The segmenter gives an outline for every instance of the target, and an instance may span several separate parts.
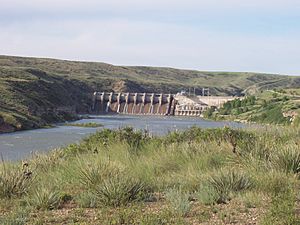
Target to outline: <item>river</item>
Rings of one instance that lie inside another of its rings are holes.
[[[28,157],[34,152],[46,152],[52,149],[65,146],[72,143],[78,143],[83,138],[88,136],[88,135],[104,128],[115,129],[130,126],[136,129],[146,129],[151,133],[155,135],[162,135],[175,130],[183,130],[194,126],[198,126],[204,128],[214,128],[228,126],[237,128],[241,128],[245,126],[244,124],[233,122],[222,122],[208,121],[198,118],[176,117],[141,116],[113,115],[115,116],[94,116],[90,119],[82,119],[73,123],[82,123],[93,122],[102,124],[105,126],[98,128],[91,128],[57,125],[56,127],[47,129],[39,129],[3,134],[0,135],[0,153],[5,160],[10,160],[12,161],[24,159]]]

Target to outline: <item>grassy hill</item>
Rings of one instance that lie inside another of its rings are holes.
[[[23,129],[39,127],[47,123],[67,119],[79,112],[88,112],[91,99],[91,95],[95,90],[106,91],[155,92],[176,93],[182,89],[195,88],[199,94],[201,87],[210,87],[210,93],[214,95],[239,95],[243,93],[255,93],[260,90],[278,88],[291,88],[300,86],[300,77],[283,76],[268,74],[246,73],[216,72],[208,72],[188,70],[182,70],[170,68],[113,66],[109,64],[92,62],[80,62],[50,59],[16,57],[12,56],[0,56],[0,131],[7,130]]]
[[[247,97],[242,100],[237,99],[233,101],[225,103],[222,108],[218,110],[210,109],[203,114],[208,118],[213,119],[244,121],[263,123],[272,124],[281,124],[285,125],[290,124],[299,125],[300,105],[300,89],[282,89],[280,90],[267,90],[257,94],[253,95]]]

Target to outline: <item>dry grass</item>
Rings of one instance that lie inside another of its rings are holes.
[[[20,219],[30,224],[70,224],[75,223],[98,224],[255,224],[269,224],[282,218],[297,225],[298,219],[296,207],[296,194],[299,183],[296,162],[290,160],[297,150],[295,131],[272,129],[267,132],[259,129],[229,132],[236,134],[236,153],[232,152],[232,140],[228,138],[228,129],[196,130],[199,128],[192,128],[192,130],[177,134],[159,138],[141,135],[128,129],[117,131],[104,130],[90,137],[78,145],[72,145],[44,156],[38,156],[27,163],[34,168],[35,179],[30,180],[30,185],[22,195],[14,195],[9,199],[2,197],[6,204],[0,205],[1,221],[6,218],[17,223]],[[251,137],[252,145],[245,145],[245,137]],[[270,153],[267,157],[258,150],[269,149]],[[218,134],[219,142],[210,137]],[[136,136],[140,137],[137,143]],[[93,147],[97,147],[96,153]]]

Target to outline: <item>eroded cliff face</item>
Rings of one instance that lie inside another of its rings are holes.
[[[0,132],[9,132],[17,130],[21,130],[39,128],[48,124],[76,119],[78,114],[88,113],[91,103],[91,96],[94,90],[93,86],[80,81],[69,79],[65,79],[58,76],[49,74],[43,71],[28,69],[24,70],[21,68],[22,76],[15,78],[6,71],[6,75],[0,76],[0,91],[1,95],[0,102],[0,113],[1,119],[0,128]]]

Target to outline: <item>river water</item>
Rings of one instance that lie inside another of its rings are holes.
[[[89,128],[69,126],[62,126],[58,125],[57,127],[48,129],[40,129],[4,134],[0,134],[0,153],[5,160],[13,160],[11,161],[20,160],[29,157],[34,152],[46,152],[52,149],[65,146],[69,144],[78,142],[90,134],[102,129],[103,127],[97,128]],[[214,128],[228,126],[237,128],[241,128],[246,125],[233,122],[222,122],[208,121],[198,118],[174,117],[142,116],[113,115],[115,116],[93,116],[92,119],[82,119],[73,123],[81,123],[94,122],[104,124],[104,128],[115,129],[130,126],[136,129],[146,129],[151,133],[155,135],[162,135],[175,130],[183,130],[194,126],[198,126],[204,128]]]

